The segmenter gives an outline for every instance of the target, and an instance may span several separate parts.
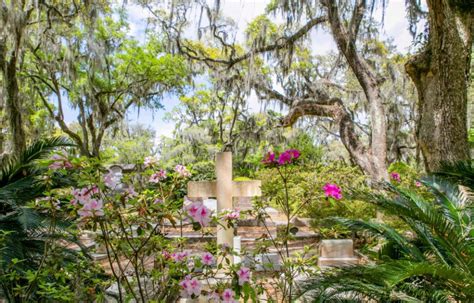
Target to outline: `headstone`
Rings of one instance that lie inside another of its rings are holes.
[[[109,171],[113,174],[113,181],[116,185],[117,184],[114,189],[118,191],[122,190],[123,189],[123,185],[121,182],[123,175],[123,170],[121,166],[117,165],[113,165],[109,167]]]
[[[261,196],[261,181],[232,181],[232,152],[221,152],[216,154],[216,181],[210,181],[188,182],[188,196],[190,199],[197,198],[202,198],[217,197],[217,210],[218,212],[224,209],[233,209],[233,197],[246,197]],[[234,228],[228,226],[222,217],[221,222],[217,227],[217,244],[226,246],[232,249],[233,247]],[[232,263],[234,258],[230,258]]]
[[[256,271],[278,271],[281,269],[280,256],[278,253],[262,253],[264,254],[259,254],[255,256],[255,267]]]
[[[233,241],[233,245],[234,251],[236,255],[234,257],[234,263],[236,264],[240,264],[242,260],[241,259],[241,237],[239,236],[234,236]]]
[[[333,239],[329,240],[322,240],[320,246],[320,256],[318,260],[318,267],[338,267],[343,266],[354,265],[358,264],[358,258],[354,254],[353,243],[352,239]]]
[[[279,211],[277,209],[270,207],[265,207],[264,210],[267,214],[271,215],[274,214],[274,215],[279,214]]]
[[[215,199],[204,199],[203,201],[203,205],[209,209],[213,212],[216,213],[217,211],[217,200]]]
[[[297,227],[307,227],[311,226],[311,219],[307,218],[300,218],[296,217],[291,220],[291,222],[292,224]]]

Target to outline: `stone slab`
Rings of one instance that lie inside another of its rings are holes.
[[[359,259],[357,257],[347,258],[328,258],[320,257],[318,260],[318,266],[321,267],[340,267],[345,266],[356,265],[359,263]]]
[[[354,252],[353,243],[352,239],[333,239],[327,240],[321,240],[320,249],[320,257],[329,258],[350,258],[354,256]]]

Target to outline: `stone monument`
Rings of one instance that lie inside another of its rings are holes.
[[[188,196],[190,199],[197,198],[207,199],[213,197],[217,198],[217,211],[219,212],[225,209],[233,209],[233,197],[248,197],[261,196],[261,183],[259,180],[245,181],[232,181],[232,152],[219,152],[216,156],[216,181],[200,181],[188,183]],[[221,224],[217,225],[217,244],[226,246],[233,250],[234,244],[234,228],[229,228],[222,218]],[[233,262],[233,257],[230,261]]]

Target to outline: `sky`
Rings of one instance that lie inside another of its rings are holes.
[[[412,37],[408,29],[408,23],[405,12],[405,0],[389,0],[386,8],[382,32],[382,37],[392,39],[398,51],[405,54],[411,51],[412,45]],[[128,122],[132,124],[139,123],[150,126],[156,133],[156,143],[160,140],[161,136],[171,136],[174,126],[173,122],[167,122],[163,120],[166,112],[170,111],[180,103],[176,96],[164,96],[163,101],[164,109],[153,112],[149,110],[139,109],[131,109],[127,116]],[[231,18],[236,21],[238,30],[237,40],[243,40],[243,32],[249,23],[256,17],[264,13],[265,8],[270,0],[221,0],[221,9],[224,15]],[[145,33],[147,26],[146,18],[150,16],[147,10],[130,2],[126,5],[130,30],[130,35],[139,41],[144,42],[146,38]],[[330,34],[325,30],[319,29],[311,33],[311,41],[314,54],[324,54],[336,50],[336,46]],[[255,94],[251,94],[248,101],[251,111],[261,111],[262,107]],[[75,121],[77,114],[71,109],[67,109],[65,118],[67,123]],[[376,20],[381,21],[381,9],[376,9],[374,16]],[[195,18],[198,19],[197,12]]]

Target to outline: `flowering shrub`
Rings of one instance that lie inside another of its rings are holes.
[[[326,183],[323,188],[326,197],[331,197],[337,200],[339,200],[343,197],[342,196],[341,188],[335,184],[327,183]]]
[[[397,182],[401,182],[401,178],[399,173],[395,172],[391,172],[390,175],[390,176],[392,180]]]
[[[94,232],[98,250],[104,253],[115,285],[119,291],[117,299],[121,302],[131,299],[145,302],[150,300],[165,301],[176,301],[178,297],[196,298],[204,295],[210,300],[230,302],[236,302],[241,298],[256,300],[259,288],[249,284],[251,277],[251,269],[228,263],[233,252],[228,246],[197,253],[186,249],[183,237],[174,238],[167,235],[169,228],[176,227],[177,230],[191,226],[205,237],[208,227],[212,224],[219,224],[219,218],[224,217],[228,226],[235,224],[242,214],[237,210],[227,210],[219,214],[213,213],[201,201],[191,201],[185,198],[185,187],[192,172],[184,165],[177,165],[171,169],[162,167],[156,158],[147,157],[142,165],[143,169],[123,176],[109,172],[95,159],[69,159],[65,156],[54,156],[48,166],[51,173],[60,170],[67,170],[71,172],[77,186],[69,190],[55,193],[59,200],[69,202],[64,204],[57,204],[57,210],[76,222],[75,227],[79,232],[86,230]],[[216,276],[218,272],[225,277],[224,282],[211,286],[207,285],[207,280]]]
[[[208,247],[199,252],[190,250],[186,243],[182,230],[190,226],[203,237],[207,235],[211,226],[223,223],[227,227],[236,227],[238,220],[244,218],[239,209],[225,209],[215,214],[200,201],[191,201],[185,198],[185,186],[192,174],[186,166],[162,167],[156,158],[146,158],[142,166],[138,166],[136,171],[125,175],[109,173],[97,159],[70,159],[64,154],[52,158],[47,164],[49,175],[68,172],[76,185],[72,188],[50,193],[48,197],[38,201],[38,206],[72,220],[78,236],[84,231],[95,234],[96,248],[93,253],[105,256],[109,275],[113,277],[111,282],[118,291],[117,300],[121,302],[129,300],[142,301],[175,301],[180,297],[195,298],[204,297],[209,301],[222,302],[255,301],[263,291],[263,281],[259,281],[251,266],[240,264],[231,264],[230,259],[234,252],[230,247]],[[307,250],[301,254],[289,253],[289,243],[292,239],[290,219],[301,213],[312,200],[306,200],[296,208],[290,193],[292,178],[300,169],[300,152],[293,148],[278,154],[268,153],[262,162],[274,176],[278,176],[281,182],[276,191],[267,193],[270,198],[274,198],[288,219],[285,228],[271,241],[263,240],[258,245],[272,243],[282,258],[281,276],[276,277],[278,292],[283,301],[291,301],[294,293],[294,276],[315,264],[315,259],[307,256]],[[335,183],[328,183],[323,186],[304,188],[306,197],[318,196],[331,200],[342,200],[342,189]],[[217,277],[223,277],[217,284],[209,285],[208,281]],[[170,230],[181,231],[179,235],[169,236]],[[256,210],[260,217],[262,208]]]
[[[262,161],[262,163],[268,166],[274,166],[278,165],[281,166],[293,163],[295,163],[298,158],[300,157],[300,153],[298,150],[294,149],[289,149],[280,154],[277,158],[274,152],[268,152],[264,157]]]

